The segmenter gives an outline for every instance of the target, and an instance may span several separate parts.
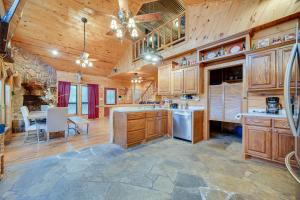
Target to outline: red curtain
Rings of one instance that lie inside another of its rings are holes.
[[[60,81],[58,83],[58,100],[57,107],[68,107],[70,94],[71,83],[70,82]]]
[[[99,88],[97,84],[88,84],[88,118],[91,119],[99,118]]]

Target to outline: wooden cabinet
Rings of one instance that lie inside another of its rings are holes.
[[[171,93],[171,73],[172,65],[167,65],[158,68],[158,95],[170,95]]]
[[[176,70],[172,71],[172,94],[175,95],[179,95],[184,93],[184,70],[182,69],[178,69],[180,70]]]
[[[248,89],[250,90],[257,89],[276,88],[276,50],[272,50],[270,51],[260,52],[252,54],[247,55],[247,69],[248,85]]]
[[[193,66],[195,67],[189,67],[184,69],[184,93],[187,94],[197,94],[199,91],[199,67],[197,66]]]
[[[271,159],[271,136],[272,132],[271,128],[254,126],[245,126],[245,141],[246,141],[245,145],[245,149],[246,153],[259,157],[269,159]]]
[[[278,67],[278,87],[282,88],[283,86],[284,88],[284,83],[286,67],[288,63],[291,53],[293,46],[291,45],[289,46],[288,46],[278,49],[277,53]],[[292,81],[291,82],[291,86],[295,86],[296,77],[296,73],[297,72],[293,71]],[[297,59],[295,59],[295,65],[299,65],[297,63]],[[295,70],[296,68],[297,67],[292,68]],[[299,81],[298,84],[299,85],[300,85]]]
[[[151,138],[156,136],[156,118],[154,117],[150,118],[147,118],[146,121],[146,139]]]
[[[160,137],[168,133],[168,111],[164,110],[158,111],[134,112],[114,112],[113,119],[113,142],[120,145],[125,148],[140,144],[148,140]]]
[[[195,94],[199,93],[199,87],[200,89],[199,80],[199,66],[192,66],[194,67],[189,67],[181,69],[173,70],[172,73],[172,94],[176,95],[185,94]]]
[[[150,115],[152,116],[148,118],[147,116],[146,121],[146,140],[149,140],[160,137],[168,133],[168,122],[167,118],[168,112],[166,111],[154,111],[155,115]]]
[[[294,150],[295,140],[290,130],[287,119],[275,119],[256,117],[246,117],[244,120],[244,140],[245,156],[252,156],[274,161],[284,164],[285,158],[287,154]],[[292,164],[296,165],[296,160],[292,160]]]
[[[284,163],[286,155],[291,152],[294,151],[295,140],[290,130],[284,129],[274,129],[273,131],[272,138],[272,142],[273,160],[276,161],[283,163]],[[291,161],[295,164],[296,164],[296,161],[294,160]]]

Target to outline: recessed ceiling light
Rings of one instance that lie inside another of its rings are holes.
[[[57,56],[59,54],[58,50],[54,49],[51,51],[52,55]]]

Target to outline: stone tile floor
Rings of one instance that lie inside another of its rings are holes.
[[[182,141],[164,138],[128,150],[124,150],[114,144],[106,144],[54,156],[8,167],[5,178],[0,184],[0,199],[21,199],[28,200],[55,199],[73,200],[80,199],[135,200],[161,199],[188,200],[239,200],[256,199],[261,200],[268,199],[273,200],[282,199],[292,200],[300,199],[300,186],[292,178],[284,167],[278,165],[257,160],[242,160],[242,144],[231,137],[222,137],[193,145]]]

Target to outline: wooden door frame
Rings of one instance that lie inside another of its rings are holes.
[[[203,134],[204,140],[208,140],[210,138],[209,119],[209,91],[210,79],[209,75],[211,70],[219,69],[241,65],[242,65],[243,69],[243,93],[242,91],[243,97],[242,108],[242,112],[245,112],[247,109],[247,85],[246,62],[245,58],[242,58],[238,60],[232,60],[214,64],[204,66],[204,98],[205,104],[204,102],[205,108],[204,112],[203,129]]]

